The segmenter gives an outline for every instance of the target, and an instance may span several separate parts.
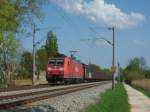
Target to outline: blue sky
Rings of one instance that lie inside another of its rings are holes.
[[[149,39],[150,33],[150,10],[149,6],[150,2],[149,0],[50,0],[51,4],[47,5],[42,9],[45,14],[45,17],[42,23],[37,21],[37,26],[40,28],[50,28],[46,29],[40,31],[36,33],[36,41],[40,40],[45,38],[47,31],[52,30],[56,33],[58,40],[59,47],[59,51],[67,55],[70,55],[69,50],[77,50],[79,51],[76,55],[82,62],[87,63],[91,62],[101,66],[102,67],[110,67],[112,62],[112,47],[106,43],[102,41],[80,41],[83,39],[94,38],[103,36],[104,37],[111,41],[112,39],[112,32],[106,29],[114,24],[116,27],[115,33],[116,41],[116,64],[118,60],[123,67],[127,65],[130,58],[143,56],[146,60],[149,67],[150,65],[150,54],[149,50],[150,46],[150,37]],[[32,48],[32,40],[33,39],[29,38],[23,41],[23,48],[31,50]],[[36,46],[40,48],[40,45]],[[57,27],[55,28],[52,27]]]

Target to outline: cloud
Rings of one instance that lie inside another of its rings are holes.
[[[133,43],[139,46],[144,46],[145,44],[143,41],[139,40],[133,40]]]
[[[128,14],[121,11],[121,9],[120,9],[113,4],[109,4],[105,2],[105,0],[71,0],[49,0],[53,3],[56,4],[62,8],[66,11],[70,13],[73,13],[86,16],[86,17],[95,22],[101,24],[105,24],[111,26],[115,26],[119,28],[123,28],[135,26],[140,22],[145,20],[146,18],[145,16],[139,13],[131,12]]]

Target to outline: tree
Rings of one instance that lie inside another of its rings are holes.
[[[132,84],[131,83],[133,80],[144,79],[144,75],[143,75],[140,73],[136,71],[128,71],[125,76],[125,80],[128,84]]]
[[[106,68],[102,70],[103,73],[107,75],[112,75],[112,70],[107,68]]]
[[[150,68],[146,68],[144,71],[145,78],[146,78],[150,79]]]
[[[32,71],[33,66],[32,68],[33,62],[33,58],[31,53],[27,51],[24,51],[21,58],[20,64],[21,68],[17,71],[19,71],[19,75],[22,77],[23,76],[25,78],[31,78],[32,76],[33,69]]]
[[[1,60],[0,64],[1,70],[3,73],[2,75],[5,75],[3,76],[4,80],[7,80],[7,82],[10,81],[11,74],[10,74],[10,66],[13,64],[15,64],[16,58],[16,53],[19,46],[19,44],[14,36],[14,34],[12,33],[5,33],[4,37],[2,39],[2,43],[0,49],[0,60]],[[13,70],[11,70],[11,71],[15,71]]]
[[[45,47],[43,47],[39,48],[36,52],[36,62],[37,74],[37,78],[39,78],[40,71],[45,71],[47,66],[48,58]]]
[[[90,64],[89,66],[91,70],[95,72],[96,73],[102,74],[105,75],[112,75],[112,73],[111,69],[105,68],[104,69],[100,68],[100,66],[94,64]]]
[[[16,17],[16,11],[13,4],[12,4],[10,0],[0,0],[0,74],[1,72],[0,77],[1,77],[0,79],[2,83],[10,81],[11,75],[11,73],[9,73],[14,71],[14,64],[16,52],[19,45],[15,37],[14,33],[16,30],[18,26],[18,23]]]
[[[58,55],[58,47],[56,35],[51,31],[50,30],[47,34],[47,38],[45,47],[46,51],[48,57],[54,57]]]
[[[4,33],[10,31],[16,31],[16,29],[18,25],[18,23],[16,17],[16,13],[17,13],[13,5],[10,1],[11,0],[0,0],[0,31],[1,35],[0,39],[2,37],[2,33]]]
[[[97,73],[101,73],[102,71],[100,67],[100,66],[93,64],[91,64],[89,65],[91,69]]]
[[[122,75],[122,79],[126,81],[126,82],[130,84],[132,81],[133,80],[141,79],[144,78],[144,70],[145,72],[146,63],[145,59],[143,57],[139,58],[135,57],[136,58],[130,59],[129,63],[125,69],[123,70]]]
[[[139,71],[140,72],[145,68],[146,62],[144,58],[143,57],[137,58],[138,57],[131,59],[130,58],[129,63],[126,69],[131,70]]]
[[[32,21],[36,19],[39,20],[43,17],[42,9],[41,11],[43,5],[49,2],[47,1],[49,0],[10,0],[14,7],[16,11],[16,15],[15,15],[20,26],[24,26],[21,28],[25,28],[23,29],[24,31],[26,27],[31,26],[32,26],[33,23],[34,25],[34,21]]]
[[[42,17],[42,9],[41,11],[42,6],[46,3],[47,0],[0,0],[0,73],[3,74],[3,75],[5,79],[10,76],[9,72],[10,72],[9,68],[10,64],[15,63],[16,65],[16,62],[14,61],[16,57],[16,52],[19,45],[16,39],[17,34],[20,29],[24,29],[24,30],[29,28],[33,24],[33,20],[36,19],[40,20]],[[0,75],[1,79],[3,78]],[[28,71],[31,72],[31,70]],[[26,28],[27,26],[28,28]]]

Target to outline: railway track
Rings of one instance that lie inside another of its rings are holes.
[[[90,83],[83,85],[79,85],[66,87],[60,88],[49,90],[38,91],[26,93],[14,94],[15,95],[0,96],[0,109],[6,109],[11,108],[17,106],[19,106],[34,102],[41,100],[42,100],[58,96],[77,91],[89,88],[101,85],[108,83],[109,82],[104,81],[106,82],[103,82]]]

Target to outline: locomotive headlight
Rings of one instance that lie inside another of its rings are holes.
[[[63,71],[65,69],[63,68],[59,68],[59,70]]]
[[[52,68],[48,67],[48,71],[52,70]]]

